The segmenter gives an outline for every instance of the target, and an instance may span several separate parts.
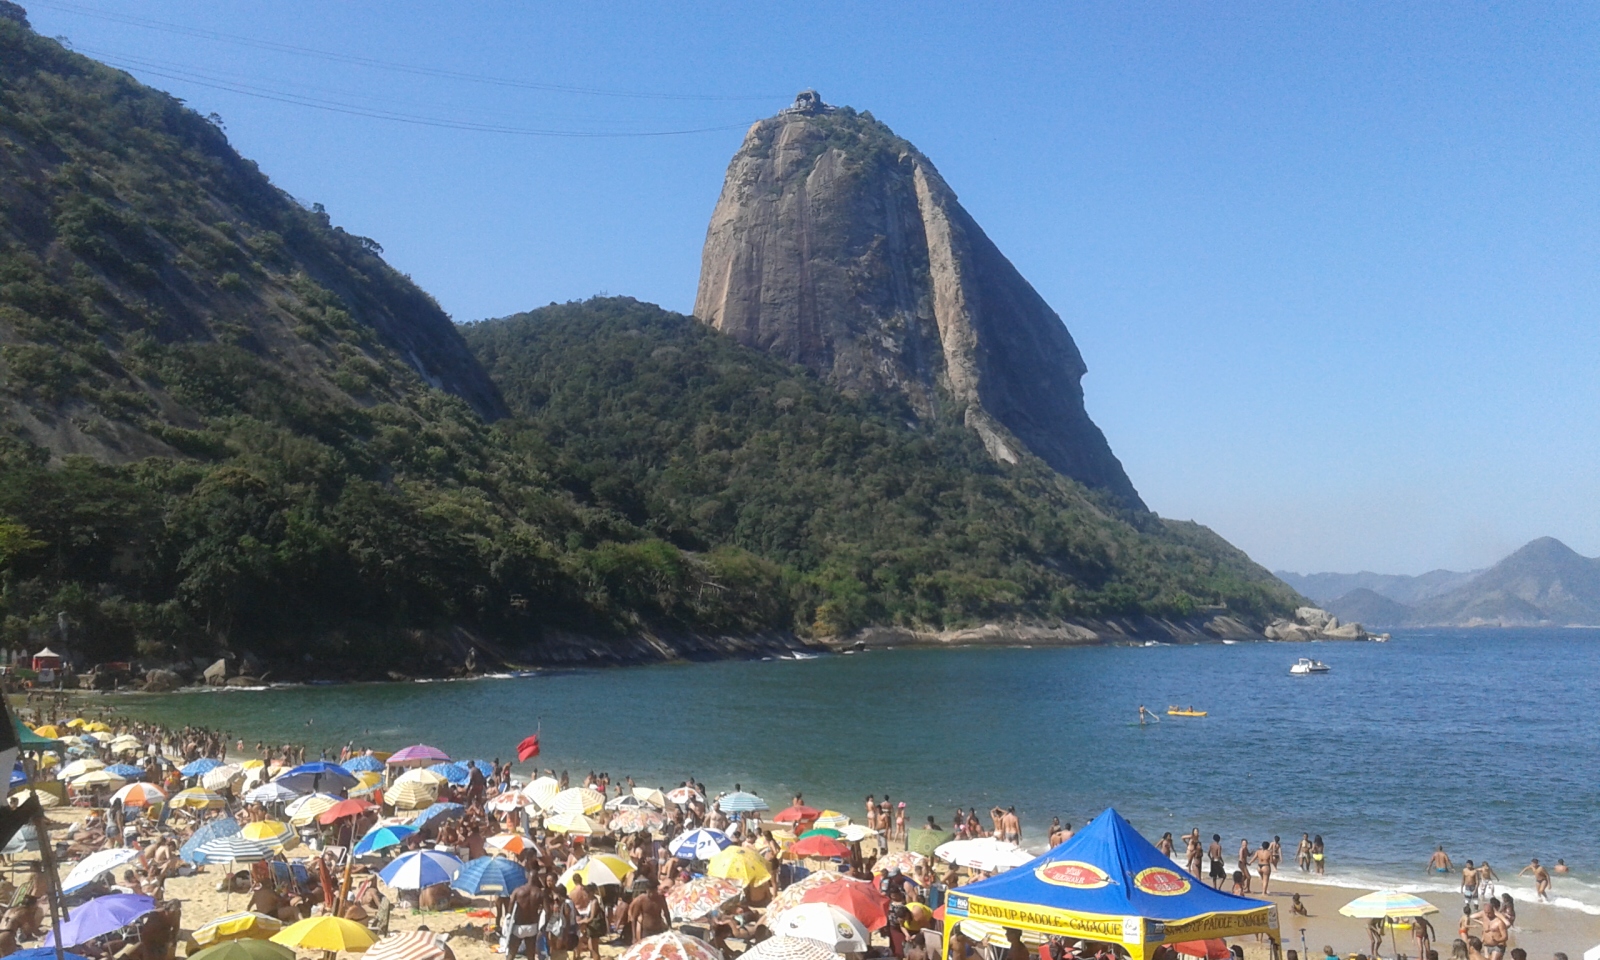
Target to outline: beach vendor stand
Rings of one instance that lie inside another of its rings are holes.
[[[1111,944],[1125,951],[1132,960],[1148,960],[1159,946],[1198,940],[1265,934],[1271,941],[1274,960],[1282,954],[1276,904],[1217,892],[1173,864],[1113,809],[1108,809],[1070,839],[1028,863],[988,879],[948,891],[942,950],[944,960],[950,960],[950,938],[956,923],[967,918],[1024,931]]]

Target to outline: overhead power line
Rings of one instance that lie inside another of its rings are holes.
[[[113,13],[58,0],[32,0],[31,6],[42,7],[131,26],[318,59],[410,74],[506,87],[587,96],[650,100],[715,101],[772,101],[784,98],[777,95],[745,95],[733,96],[608,90],[492,76],[378,59],[235,35],[119,13]]]

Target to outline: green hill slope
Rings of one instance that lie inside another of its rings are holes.
[[[550,307],[465,328],[466,338],[515,411],[503,431],[579,500],[617,513],[686,550],[736,546],[784,567],[795,627],[829,635],[880,624],[940,628],[993,620],[1191,614],[1198,605],[1224,603],[1237,614],[1256,616],[1291,606],[1294,593],[1205,528],[1117,510],[1110,500],[1028,458],[1012,468],[994,464],[977,436],[955,424],[918,425],[901,399],[847,396],[799,368],[741,346],[688,318],[625,298]]]

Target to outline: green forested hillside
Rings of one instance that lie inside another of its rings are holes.
[[[1126,614],[1187,615],[1199,605],[1223,602],[1246,616],[1285,608],[1293,593],[1238,551],[1202,527],[1125,511],[1031,458],[1014,467],[996,466],[974,434],[956,424],[918,426],[897,398],[848,397],[805,372],[731,341],[689,318],[626,298],[550,307],[465,328],[466,338],[514,408],[501,432],[580,501],[604,508],[689,551],[733,545],[783,567],[796,627],[829,634],[881,623],[935,627],[1007,618],[1089,617]]]

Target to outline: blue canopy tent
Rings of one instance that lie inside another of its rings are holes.
[[[957,920],[967,918],[1022,930],[1116,945],[1134,960],[1147,960],[1158,946],[1196,940],[1265,934],[1272,940],[1274,957],[1281,947],[1276,904],[1215,891],[1173,864],[1113,809],[1108,809],[1069,840],[1016,869],[949,891],[944,956],[949,959],[949,935]]]

